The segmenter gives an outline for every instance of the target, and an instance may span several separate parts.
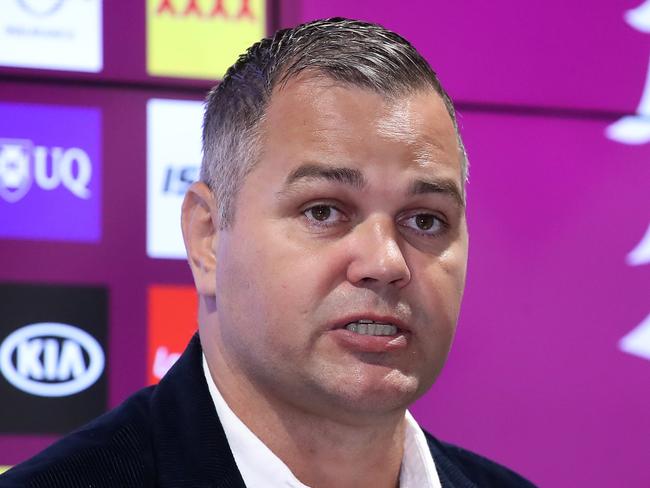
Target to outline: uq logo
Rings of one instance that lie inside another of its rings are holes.
[[[209,18],[220,17],[226,19],[242,19],[247,18],[251,20],[255,19],[249,0],[240,0],[238,8],[234,11],[227,8],[225,4],[225,0],[210,0],[210,2],[201,2],[198,0],[182,0],[175,2],[172,0],[160,0],[156,9],[156,15],[170,15],[176,17],[181,17],[194,16],[202,18]]]
[[[98,342],[86,332],[76,327],[60,323],[37,323],[20,328],[9,335],[0,346],[0,370],[9,383],[26,393],[43,397],[62,397],[76,394],[92,386],[103,373],[105,362],[104,353]]]
[[[50,191],[62,187],[80,199],[88,199],[91,195],[89,188],[92,176],[92,163],[89,156],[83,149],[76,147],[51,147],[36,145],[30,140],[22,140],[0,139],[0,197],[11,204],[17,202],[27,195],[34,183],[40,190]]]

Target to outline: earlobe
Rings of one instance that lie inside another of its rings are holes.
[[[204,182],[195,182],[190,187],[185,196],[182,207],[182,229],[185,246],[198,295],[215,296],[216,262],[216,240],[218,236],[218,222],[214,222],[216,218],[214,195]]]

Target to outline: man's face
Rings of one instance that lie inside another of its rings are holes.
[[[216,238],[216,306],[214,314],[225,360],[229,367],[275,400],[326,416],[350,413],[380,414],[404,408],[429,388],[443,367],[453,338],[465,280],[467,253],[467,230],[461,194],[460,157],[453,125],[440,97],[432,89],[392,99],[361,88],[344,86],[328,79],[294,79],[273,95],[262,127],[261,158],[237,195],[233,225]],[[383,325],[366,325],[369,320]]]

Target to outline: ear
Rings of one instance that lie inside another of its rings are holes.
[[[195,182],[190,186],[183,201],[181,222],[184,241],[189,263],[194,279],[196,288],[199,295],[214,296],[216,291],[215,278],[216,260],[215,256],[219,225],[217,221],[215,200],[211,191],[204,182]]]

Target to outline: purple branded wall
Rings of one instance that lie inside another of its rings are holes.
[[[646,91],[650,54],[650,2],[621,0],[591,2],[563,1],[429,2],[287,0],[266,3],[266,29],[338,14],[378,22],[405,35],[424,53],[459,106],[460,121],[471,164],[469,189],[470,258],[467,289],[455,344],[440,381],[412,408],[417,419],[435,434],[511,466],[541,486],[645,486],[650,425],[650,293],[650,88]],[[174,210],[197,161],[191,130],[198,105],[168,103],[175,100],[201,100],[210,82],[185,75],[158,77],[147,72],[148,45],[159,5],[125,1],[101,5],[102,57],[87,55],[87,66],[59,69],[7,65],[0,68],[0,288],[23,298],[10,306],[13,319],[0,323],[0,342],[27,325],[49,321],[64,322],[93,334],[106,359],[106,371],[91,387],[106,392],[104,405],[93,404],[93,411],[114,407],[152,377],[152,357],[166,335],[155,322],[151,296],[169,284],[186,291],[192,279],[176,243]],[[16,431],[0,425],[0,465],[14,465],[52,442],[61,433],[57,425]],[[87,289],[107,307],[102,318],[83,308]],[[80,398],[38,399],[36,404],[64,410]],[[45,291],[71,305],[60,309],[53,303],[34,313]],[[27,371],[33,385],[48,374],[35,360]],[[51,13],[59,29],[69,29],[71,12]],[[151,247],[154,237],[170,235],[166,248]],[[166,343],[163,363],[178,351]],[[84,419],[76,416],[56,424],[69,426]],[[32,22],[29,11],[22,11],[19,22]],[[28,402],[27,392],[17,392],[16,401]],[[56,339],[63,350],[72,338]],[[190,333],[195,324],[190,316],[185,325]],[[0,375],[0,388],[11,387]],[[166,116],[179,126],[160,122]],[[176,144],[163,146],[173,136]]]

